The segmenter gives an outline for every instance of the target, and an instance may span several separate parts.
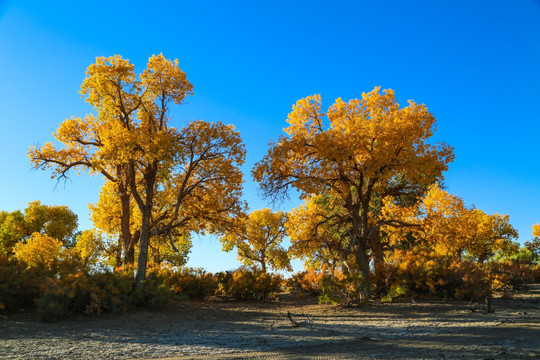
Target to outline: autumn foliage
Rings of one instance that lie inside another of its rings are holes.
[[[184,245],[185,234],[195,232],[221,233],[232,226],[246,207],[240,200],[243,179],[239,168],[244,162],[245,150],[239,135],[232,125],[193,121],[180,128],[173,126],[170,116],[171,105],[180,105],[187,96],[192,94],[192,86],[176,60],[172,61],[159,54],[149,58],[146,69],[139,75],[135,73],[133,64],[119,56],[97,58],[96,63],[89,66],[80,92],[96,113],[82,118],[73,117],[64,121],[54,135],[62,148],[50,142],[41,147],[30,147],[29,156],[34,167],[53,170],[52,177],[59,179],[67,177],[70,171],[87,171],[91,174],[101,174],[106,180],[99,203],[93,207],[94,218],[101,229],[119,236],[118,252],[123,251],[123,264],[134,264],[136,247],[138,251],[137,268],[137,287],[145,280],[150,247],[158,260],[166,250],[161,245],[168,242],[173,250],[179,241]],[[109,223],[104,217],[112,219]]]
[[[349,102],[338,98],[325,112],[319,94],[298,100],[287,118],[286,133],[270,143],[267,154],[251,170],[264,196],[278,204],[295,189],[304,203],[287,213],[263,208],[247,213],[248,205],[242,198],[243,174],[241,170],[246,153],[240,134],[232,125],[195,120],[176,125],[170,114],[173,106],[182,104],[194,89],[177,62],[160,55],[151,55],[144,70],[137,74],[133,64],[120,56],[100,57],[87,70],[80,92],[93,111],[83,118],[74,116],[63,121],[54,134],[56,141],[28,150],[32,167],[51,171],[51,177],[57,181],[82,172],[103,176],[104,182],[97,203],[89,205],[94,228],[77,232],[77,216],[65,206],[46,205],[34,200],[22,211],[0,211],[0,312],[35,306],[42,319],[50,322],[75,314],[120,313],[133,308],[162,308],[182,300],[215,296],[244,301],[269,300],[284,290],[301,296],[318,296],[321,302],[348,305],[366,304],[372,298],[387,301],[424,296],[473,301],[491,296],[494,291],[511,291],[523,288],[530,281],[540,281],[540,224],[533,225],[533,238],[521,247],[508,215],[486,213],[443,189],[444,173],[454,158],[452,146],[432,141],[437,122],[426,106],[411,100],[404,107],[397,102],[393,90],[376,88]],[[215,234],[221,239],[223,251],[235,251],[243,267],[215,274],[185,267],[196,234]],[[286,278],[275,271],[292,271],[291,259],[303,259],[306,270]]]

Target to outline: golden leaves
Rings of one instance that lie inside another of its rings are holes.
[[[454,256],[461,257],[465,253],[481,262],[486,260],[498,251],[509,254],[517,250],[516,245],[512,240],[518,236],[517,231],[509,224],[509,216],[497,214],[489,215],[480,210],[473,207],[467,207],[462,199],[441,189],[438,185],[433,185],[429,190],[421,203],[417,206],[406,209],[401,209],[402,220],[418,224],[413,230],[420,244],[434,250],[440,256]],[[390,231],[390,239],[394,245],[405,238],[403,233],[396,231]],[[387,208],[392,210],[392,206]]]
[[[291,270],[290,265],[290,260],[286,250],[281,245],[286,234],[285,227],[285,223],[287,219],[287,215],[281,211],[273,213],[271,209],[265,208],[253,211],[237,228],[232,229],[225,234],[221,239],[224,251],[230,251],[236,247],[238,250],[238,257],[245,265],[252,266],[256,264],[260,266],[265,273],[267,265],[276,270],[286,269]]]
[[[445,144],[430,145],[427,141],[432,134],[435,123],[435,119],[425,106],[410,101],[407,107],[401,108],[395,99],[393,91],[387,89],[380,94],[378,87],[372,91],[363,94],[362,99],[353,99],[348,102],[338,99],[328,110],[328,128],[324,123],[325,113],[321,111],[321,99],[318,95],[299,100],[294,107],[287,120],[290,126],[284,130],[290,137],[281,137],[278,143],[272,146],[265,158],[257,164],[253,171],[254,176],[264,189],[282,190],[286,183],[296,187],[302,194],[319,193],[324,191],[349,188],[352,184],[359,186],[361,181],[370,180],[380,186],[397,175],[407,180],[419,184],[429,184],[440,178],[442,173],[453,159],[452,148]],[[284,177],[292,181],[283,181]],[[347,184],[344,188],[340,183]]]
[[[35,232],[27,242],[23,243],[21,242],[15,245],[14,253],[17,259],[26,263],[30,267],[35,267],[49,269],[53,269],[56,263],[65,255],[62,242],[54,238]]]
[[[180,104],[185,97],[193,94],[193,86],[187,79],[185,73],[179,68],[177,59],[173,61],[167,59],[161,54],[157,55],[152,55],[149,59],[147,68],[141,75],[141,84],[146,90],[146,95],[151,102],[157,99],[170,99],[176,104]]]
[[[533,232],[533,237],[540,237],[540,224],[536,224],[532,226]]]

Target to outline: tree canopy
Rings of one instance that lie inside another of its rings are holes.
[[[30,239],[36,233],[55,239],[66,245],[71,245],[71,239],[77,227],[78,216],[65,206],[53,205],[45,205],[38,201],[31,201],[23,212],[19,211],[8,212],[4,211],[0,211],[0,254],[7,255],[11,255],[16,244]]]
[[[239,134],[231,125],[193,121],[180,129],[171,125],[170,106],[182,103],[185,97],[192,93],[192,86],[176,61],[170,61],[160,54],[150,57],[146,69],[137,77],[133,64],[119,56],[97,58],[87,71],[87,76],[81,87],[81,92],[96,113],[85,117],[65,120],[54,135],[64,147],[58,148],[50,142],[39,148],[32,147],[28,153],[35,168],[52,168],[54,178],[65,178],[71,170],[87,170],[91,173],[101,173],[112,185],[108,185],[107,192],[118,199],[116,203],[109,201],[109,205],[119,209],[120,229],[125,254],[133,254],[134,245],[138,242],[137,285],[145,278],[151,236],[173,237],[176,231],[205,231],[218,232],[246,207],[239,199],[242,187],[242,174],[238,168],[244,163],[245,151]],[[134,233],[132,225],[137,222],[141,224]],[[135,207],[140,215],[133,214]],[[133,220],[134,215],[141,220]]]
[[[238,257],[246,266],[259,266],[263,273],[267,273],[267,266],[275,270],[280,270],[284,269],[291,270],[289,257],[286,249],[281,246],[282,241],[286,235],[285,223],[287,219],[287,215],[281,211],[274,212],[270,209],[265,208],[254,211],[233,229],[229,231],[222,237],[223,247],[224,251],[230,251],[237,247]]]
[[[428,142],[435,128],[435,119],[425,106],[410,100],[408,106],[400,108],[392,90],[385,90],[381,93],[379,87],[370,92],[362,94],[362,98],[345,102],[338,98],[327,113],[323,112],[320,95],[311,96],[298,101],[286,120],[290,126],[284,130],[288,136],[281,136],[276,143],[272,143],[267,155],[254,167],[253,174],[265,195],[274,199],[285,197],[288,189],[292,187],[299,191],[303,200],[318,194],[329,194],[337,198],[344,212],[331,213],[328,217],[338,221],[350,229],[345,236],[347,245],[366,283],[368,282],[368,265],[366,255],[368,243],[382,225],[403,226],[402,222],[395,219],[380,216],[377,204],[390,197],[395,198],[412,193],[418,193],[418,189],[442,179],[442,173],[453,159],[452,147],[442,143],[433,145]],[[369,283],[366,288],[369,292]]]

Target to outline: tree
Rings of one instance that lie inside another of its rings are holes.
[[[538,238],[540,238],[540,224],[536,224],[532,226],[533,232],[533,237]]]
[[[88,170],[92,173],[100,173],[117,186],[113,192],[120,200],[121,231],[125,252],[138,240],[139,247],[136,282],[139,288],[145,278],[151,237],[160,236],[171,239],[176,231],[200,231],[219,232],[231,223],[237,213],[242,212],[245,206],[239,199],[242,188],[242,175],[239,168],[244,162],[245,150],[238,132],[230,125],[193,121],[180,130],[170,125],[169,109],[172,104],[180,105],[193,88],[176,61],[167,60],[160,54],[149,59],[146,69],[137,78],[132,64],[118,56],[97,59],[96,63],[89,67],[80,91],[98,115],[66,120],[55,135],[65,148],[57,149],[51,144],[29,150],[34,167],[53,167],[53,177],[62,178],[71,170]],[[137,238],[131,233],[133,200],[140,215],[140,225]]]
[[[44,205],[39,201],[31,201],[23,212],[17,211],[9,213],[5,211],[0,211],[0,253],[9,256],[13,255],[13,249],[16,244],[28,240],[35,232],[58,240],[63,244],[67,246],[76,229],[78,217],[67,206],[48,205]]]
[[[345,214],[338,213],[329,215],[349,228],[347,245],[365,282],[367,299],[369,290],[367,251],[370,240],[382,225],[406,226],[396,219],[374,216],[373,208],[388,197],[397,197],[409,193],[415,188],[425,186],[441,179],[448,163],[453,160],[452,148],[445,144],[431,145],[427,142],[433,133],[435,119],[425,106],[417,104],[411,100],[407,107],[400,108],[391,89],[379,93],[380,87],[362,95],[362,99],[353,99],[346,103],[339,98],[328,110],[328,125],[324,124],[325,113],[321,111],[321,96],[310,96],[297,102],[287,120],[290,126],[284,130],[288,136],[281,136],[277,143],[273,143],[266,156],[254,167],[253,176],[260,184],[263,194],[276,200],[282,199],[291,186],[299,191],[303,200],[314,194],[330,194],[338,198]]]
[[[417,224],[418,226],[411,229],[403,229],[397,231],[393,229],[385,229],[390,235],[390,241],[394,246],[407,237],[405,232],[411,232],[416,241],[415,248],[434,250],[438,256],[452,257],[460,261],[465,256],[482,264],[498,252],[507,255],[517,252],[517,245],[513,240],[519,235],[510,223],[508,215],[494,214],[490,215],[473,207],[467,207],[462,199],[445,191],[436,184],[431,187],[421,202],[409,208],[398,208],[391,203],[387,203],[384,211],[405,222]]]
[[[23,213],[20,211],[6,212],[8,211],[0,211],[0,254],[8,256],[13,255],[13,248],[17,243],[26,237],[26,233],[24,217]]]
[[[527,250],[530,251],[533,262],[537,262],[540,257],[540,224],[535,224],[532,226],[533,234],[533,239],[529,241],[526,241],[524,245]]]
[[[115,254],[115,266],[135,264],[135,249],[139,238],[138,229],[140,229],[140,224],[134,217],[134,213],[136,206],[129,193],[126,200],[126,205],[122,193],[119,193],[117,184],[111,181],[106,181],[101,190],[97,204],[88,204],[92,221],[95,227],[111,238],[117,238],[117,244],[114,248]]]
[[[55,270],[58,263],[67,253],[61,241],[46,235],[41,234],[36,232],[24,243],[21,242],[15,245],[14,254],[15,258],[26,263],[29,267],[33,267],[50,270]]]
[[[99,232],[92,230],[85,230],[80,233],[76,238],[75,250],[80,258],[84,267],[88,268],[92,266],[97,264],[101,259],[107,255],[108,250],[105,242],[103,238]]]
[[[62,206],[54,205],[50,206],[46,205],[42,205],[40,201],[34,201],[29,203],[27,208],[24,210],[26,229],[26,234],[30,235],[36,232],[46,235],[61,241],[65,246],[78,227],[78,216],[74,213],[66,206]]]
[[[267,273],[267,266],[275,270],[280,270],[284,269],[291,270],[289,257],[286,250],[280,245],[286,235],[285,223],[287,219],[287,215],[281,211],[275,213],[270,209],[261,209],[253,211],[237,228],[229,230],[222,238],[223,249],[228,252],[237,247],[239,261],[240,259],[245,265],[250,266],[258,265],[263,273]]]
[[[350,255],[352,255],[349,233],[350,233],[350,225],[340,222],[341,218],[346,216],[346,211],[342,208],[340,199],[326,194],[313,195],[306,199],[305,203],[290,212],[286,226],[291,243],[289,253],[294,257],[304,259],[309,268],[321,269],[326,264],[333,270],[337,267],[344,268],[348,272],[354,272],[351,262]]]
[[[71,171],[87,171],[91,174],[101,174],[109,181],[115,184],[115,192],[121,202],[121,228],[125,263],[133,263],[134,244],[138,239],[133,237],[130,231],[131,200],[130,185],[130,175],[126,162],[129,157],[129,139],[133,137],[132,131],[136,125],[132,118],[142,106],[143,100],[139,81],[135,79],[134,66],[120,56],[96,58],[96,63],[88,68],[87,77],[81,87],[81,94],[87,95],[86,100],[97,112],[97,116],[90,114],[83,119],[76,117],[64,120],[54,135],[56,140],[63,144],[64,148],[57,148],[51,141],[40,148],[31,147],[28,154],[34,167],[44,169],[49,168],[53,170],[52,178],[66,179]],[[190,91],[191,84],[185,80],[184,88],[187,95]],[[106,100],[100,102],[100,93]]]

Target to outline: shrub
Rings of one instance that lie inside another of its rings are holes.
[[[331,273],[329,272],[324,274],[322,278],[322,292],[319,298],[319,303],[331,303],[335,305],[339,304],[347,306],[360,305],[364,303],[368,300],[365,295],[366,287],[366,282],[361,274],[342,273],[342,272],[335,271]]]
[[[131,301],[134,306],[150,309],[159,309],[172,304],[179,299],[173,289],[165,283],[165,278],[155,269],[150,269],[147,273],[142,286],[134,291],[131,296]]]
[[[384,299],[392,298],[397,295],[396,291],[400,288],[399,295],[419,295],[432,296],[462,300],[473,300],[491,295],[490,294],[489,277],[479,264],[469,261],[459,261],[455,259],[439,256],[434,253],[403,251],[397,249],[390,258],[387,275],[390,286],[390,290]]]
[[[281,291],[282,279],[278,274],[263,273],[257,270],[252,270],[244,268],[240,268],[234,272],[230,278],[226,288],[228,289],[226,295],[231,296],[237,300],[261,300],[271,298],[278,292]]]
[[[292,293],[299,295],[305,294],[313,296],[318,296],[322,294],[322,282],[324,274],[322,271],[316,273],[313,269],[308,271],[305,271],[296,273],[287,280],[286,283],[288,290]]]
[[[148,272],[155,272],[157,277],[162,278],[164,285],[174,291],[177,295],[184,296],[188,298],[196,298],[201,299],[206,296],[213,295],[218,285],[217,281],[214,275],[208,273],[204,270],[199,268],[183,268],[179,271],[175,271],[168,267],[153,268]]]
[[[38,302],[38,314],[43,321],[55,321],[68,317],[74,313],[91,314],[100,314],[104,312],[120,313],[126,311],[134,301],[132,292],[134,281],[126,272],[105,272],[90,274],[81,271],[77,273],[51,277],[43,278],[41,296]]]
[[[22,308],[33,306],[36,300],[39,296],[39,273],[34,269],[29,269],[26,264],[15,259],[10,259],[6,256],[0,255],[0,311],[11,311]]]
[[[509,259],[491,262],[486,265],[491,277],[493,290],[501,291],[518,290],[523,288],[528,283],[536,282],[540,281],[540,266],[524,263],[517,260]]]
[[[214,275],[217,282],[217,286],[215,290],[215,294],[217,295],[228,296],[230,295],[230,287],[233,282],[233,276],[234,272],[232,271],[223,271],[225,272],[220,272]]]

